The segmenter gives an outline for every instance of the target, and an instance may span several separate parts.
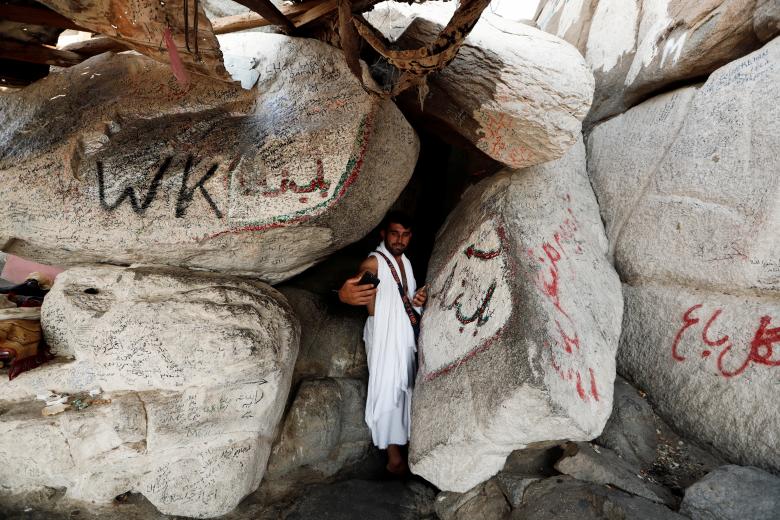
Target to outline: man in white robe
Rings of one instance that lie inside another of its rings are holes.
[[[415,336],[409,314],[401,295],[402,290],[418,315],[427,300],[426,288],[417,289],[411,265],[404,253],[412,236],[410,220],[402,213],[392,212],[385,218],[380,234],[383,241],[361,265],[357,276],[346,281],[339,292],[340,301],[354,305],[366,305],[370,314],[363,329],[369,372],[365,419],[376,447],[388,450],[388,471],[401,475],[409,469],[400,446],[407,444],[410,434],[410,416],[412,392],[416,368],[416,347]],[[371,284],[359,285],[360,280],[367,271],[379,278],[380,282],[376,289]]]

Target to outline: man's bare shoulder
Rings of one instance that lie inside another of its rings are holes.
[[[369,271],[373,273],[373,274],[377,274],[378,270],[378,262],[376,256],[368,256],[361,264],[359,269],[362,273],[362,271]]]

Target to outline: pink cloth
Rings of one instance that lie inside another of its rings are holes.
[[[6,257],[6,263],[0,275],[1,278],[14,283],[21,283],[25,281],[30,273],[37,272],[47,276],[53,282],[57,275],[65,270],[56,266],[51,266],[37,263],[9,254]]]

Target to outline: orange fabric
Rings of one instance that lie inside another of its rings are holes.
[[[41,349],[42,332],[39,320],[17,320],[0,320],[0,353],[11,359],[11,368],[9,372],[9,379],[12,379],[22,372],[36,367],[52,358],[45,345]]]

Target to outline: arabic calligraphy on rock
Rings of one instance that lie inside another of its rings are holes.
[[[780,342],[780,327],[770,327],[773,318],[768,315],[759,316],[755,330],[741,339],[732,338],[731,334],[724,334],[713,338],[712,327],[722,318],[723,308],[717,308],[705,313],[703,304],[697,304],[688,308],[681,316],[682,323],[676,334],[671,346],[671,355],[674,360],[681,363],[689,358],[681,353],[681,344],[685,338],[689,345],[699,342],[703,348],[698,353],[700,359],[706,360],[712,356],[715,360],[715,368],[718,374],[726,378],[730,378],[742,375],[753,364],[766,367],[780,366],[780,354],[776,357],[774,352],[775,344]]]

